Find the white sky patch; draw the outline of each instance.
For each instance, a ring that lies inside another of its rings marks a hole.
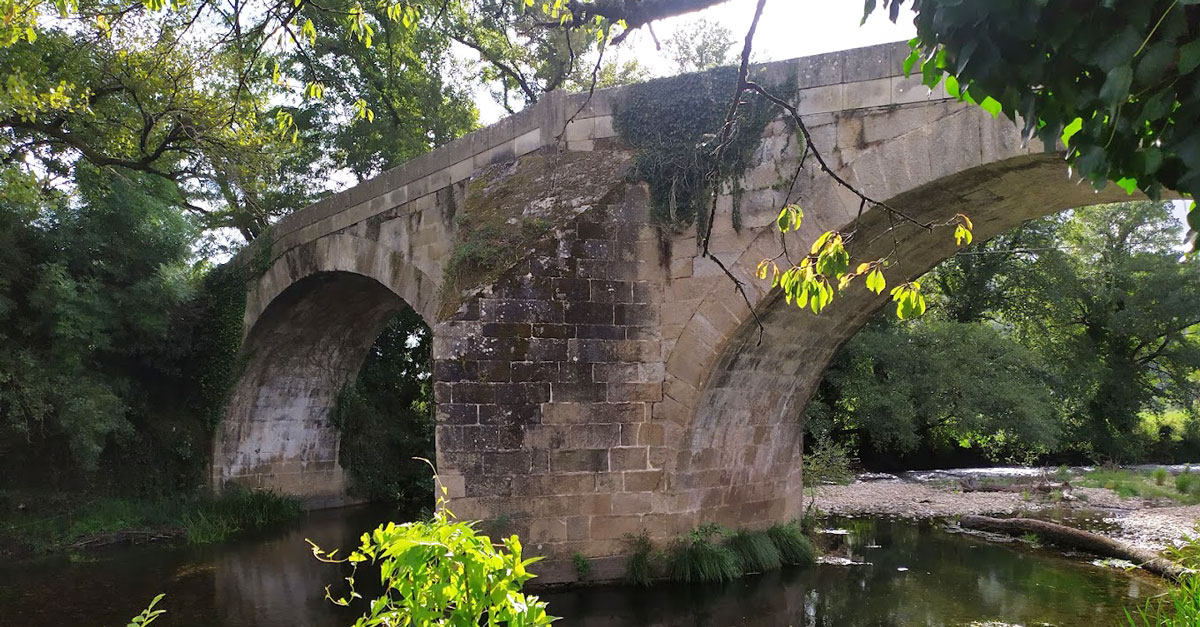
[[[860,1],[798,0],[768,0],[755,37],[752,59],[757,62],[776,61],[911,39],[915,36],[912,13],[905,11],[894,25],[882,11],[876,11],[868,21],[860,26],[863,6]],[[723,25],[733,31],[735,54],[739,54],[756,6],[756,0],[731,0],[702,11],[653,23],[655,34],[660,42],[665,42],[681,27],[704,18]],[[665,51],[657,50],[647,28],[643,27],[629,36],[624,42],[607,54],[623,59],[635,58],[657,76],[665,76],[674,72],[674,64]],[[481,124],[491,124],[505,117],[506,113],[491,97],[485,87],[476,90],[476,103],[480,110]]]

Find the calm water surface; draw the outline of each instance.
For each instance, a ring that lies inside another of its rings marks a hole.
[[[828,536],[832,553],[870,565],[843,566],[823,565],[750,577],[727,585],[692,587],[665,585],[642,589],[619,586],[555,591],[543,594],[561,625],[632,627],[664,626],[748,626],[865,627],[968,625],[975,621],[1058,625],[1064,627],[1114,625],[1122,610],[1161,590],[1159,582],[1148,577],[1102,569],[1051,553],[988,543],[974,537],[947,533],[938,524],[861,520],[838,523],[851,532],[848,536]],[[309,537],[325,548],[352,546],[361,532],[392,515],[389,511],[371,508],[313,513],[293,531],[219,547],[142,547],[0,568],[0,627],[121,626],[156,594],[164,592],[166,615],[155,624],[165,627],[341,627],[352,623],[358,612],[330,606],[323,598],[325,586],[340,581],[339,567],[315,562],[304,539]]]

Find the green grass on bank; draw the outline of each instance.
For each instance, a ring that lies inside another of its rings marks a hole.
[[[1173,476],[1162,477],[1163,473],[1145,472],[1121,469],[1099,469],[1087,473],[1082,480],[1082,486],[1110,489],[1123,498],[1167,499],[1183,504],[1193,504],[1200,503],[1200,473],[1190,472]]]
[[[0,552],[21,556],[31,556],[82,550],[111,544],[166,539],[176,539],[198,544],[221,542],[241,533],[260,531],[282,525],[297,519],[302,511],[298,500],[269,492],[234,489],[215,497],[199,496],[182,496],[153,499],[140,499],[57,494],[53,495],[0,492]]]

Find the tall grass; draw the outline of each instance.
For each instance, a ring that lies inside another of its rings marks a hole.
[[[1133,612],[1126,611],[1126,622],[1129,627],[1195,627],[1200,624],[1200,578],[1192,575],[1183,579],[1164,596],[1151,600]]]
[[[735,579],[741,575],[737,557],[732,550],[720,542],[721,531],[719,527],[705,526],[674,540],[667,552],[668,574],[672,580],[687,583],[721,582]]]
[[[238,533],[263,531],[294,520],[301,515],[299,500],[270,491],[230,488],[213,500],[201,502],[194,510],[184,513],[180,518],[190,544],[200,544],[221,542]]]
[[[808,565],[815,562],[815,551],[810,541],[796,522],[777,524],[767,529],[766,533],[778,550],[782,563],[788,565]]]
[[[625,539],[630,545],[631,553],[627,566],[627,580],[635,585],[648,586],[653,578],[653,558],[654,552],[652,543],[647,533],[643,531],[640,535],[626,534]]]
[[[146,499],[112,497],[88,498],[81,495],[62,495],[57,498],[36,500],[28,496],[30,507],[20,515],[0,518],[0,539],[24,547],[34,554],[45,554],[118,542],[183,536],[190,543],[209,543],[223,541],[240,532],[261,531],[287,523],[299,517],[301,509],[299,500],[269,492],[233,488],[216,497],[196,495]]]
[[[780,568],[782,563],[780,552],[766,532],[762,531],[756,531],[738,530],[728,536],[725,544],[735,555],[739,569],[744,573],[759,573]]]

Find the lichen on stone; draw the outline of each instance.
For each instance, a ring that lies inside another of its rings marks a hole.
[[[439,316],[446,318],[453,314],[473,290],[490,283],[533,252],[534,247],[590,208],[612,202],[625,186],[632,152],[609,142],[593,151],[564,151],[555,146],[546,147],[510,162],[488,166],[468,184],[465,201],[455,217],[454,241],[451,254],[444,270]]]

